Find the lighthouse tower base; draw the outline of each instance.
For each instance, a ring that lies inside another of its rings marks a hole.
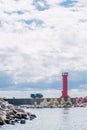
[[[72,105],[71,98],[70,97],[66,98],[62,98],[64,97],[60,98],[60,103],[61,107],[71,107]]]

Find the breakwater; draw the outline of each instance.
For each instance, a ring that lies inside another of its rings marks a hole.
[[[7,101],[11,104],[19,106],[20,105],[34,105],[35,101],[37,104],[38,105],[42,102],[44,101],[51,102],[55,100],[57,100],[59,103],[61,99],[59,98],[42,98],[40,99],[36,98],[38,99],[26,98],[6,98],[5,101]],[[77,103],[76,102],[76,98],[71,98],[72,105],[73,104]]]
[[[7,124],[12,124],[13,125],[18,122],[22,123],[20,124],[25,124],[25,120],[28,119],[32,120],[32,119],[36,118],[36,115],[34,114],[28,113],[30,112],[25,112],[21,107],[10,104],[2,98],[0,98],[0,126]]]

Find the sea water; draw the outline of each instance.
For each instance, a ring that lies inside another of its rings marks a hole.
[[[13,125],[6,125],[1,127],[0,129],[3,130],[87,130],[87,107],[85,108],[64,108],[66,109],[62,108],[50,108],[34,109],[26,109],[26,111],[28,111],[37,115],[37,119],[36,117],[35,119],[30,121],[31,120],[26,120],[26,124],[20,124],[20,123]]]

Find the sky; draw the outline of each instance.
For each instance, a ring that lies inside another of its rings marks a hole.
[[[87,58],[86,60],[87,52],[87,0],[0,0],[0,95],[5,97],[14,96],[20,97],[25,96],[29,97],[30,92],[40,92],[47,96],[60,96],[61,94],[62,83],[61,78],[62,72],[67,72],[69,73],[68,77],[69,81],[68,85],[69,87],[69,92],[71,96],[87,96]]]

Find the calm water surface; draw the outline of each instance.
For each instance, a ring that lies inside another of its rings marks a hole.
[[[31,111],[29,112],[33,113],[37,115],[37,118],[31,121],[29,120],[26,121],[26,124],[17,124],[13,126],[14,125],[10,125],[2,126],[0,129],[1,130],[87,130],[87,108],[71,108],[67,109],[57,108],[52,109],[54,108],[49,109],[51,108],[46,108],[42,109],[27,109],[27,111]]]

